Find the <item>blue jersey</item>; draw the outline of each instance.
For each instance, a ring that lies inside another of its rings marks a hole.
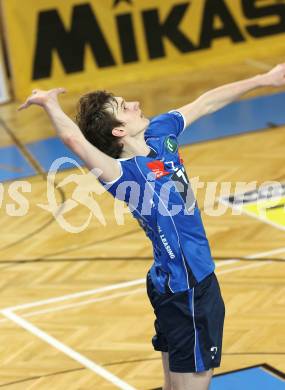
[[[132,213],[146,233],[153,245],[154,261],[150,271],[152,281],[157,290],[163,293],[168,287],[173,293],[190,289],[214,271],[214,264],[198,207],[191,189],[183,163],[179,155],[177,137],[184,130],[185,122],[181,113],[173,111],[153,118],[150,123],[145,133],[145,140],[152,152],[147,156],[138,156],[131,158],[118,160],[121,167],[121,174],[118,179],[105,185],[108,191],[115,197],[126,202]]]

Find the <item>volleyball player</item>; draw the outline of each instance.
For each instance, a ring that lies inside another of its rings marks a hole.
[[[161,351],[165,378],[163,390],[204,390],[208,389],[214,368],[219,366],[221,361],[224,306],[218,282],[214,273],[214,264],[198,207],[190,188],[186,172],[178,151],[178,136],[194,121],[203,116],[214,112],[240,97],[247,92],[263,86],[285,86],[285,64],[281,64],[266,73],[244,80],[228,84],[207,92],[194,101],[173,111],[159,115],[150,120],[145,117],[138,102],[129,102],[122,98],[103,91],[98,91],[86,94],[80,99],[76,125],[62,110],[56,97],[65,90],[60,87],[49,91],[34,90],[32,94],[19,109],[23,109],[33,104],[42,106],[51,120],[59,136],[67,146],[81,158],[89,169],[98,168],[102,173],[98,179],[113,196],[125,201],[153,244],[154,262],[147,275],[147,292],[155,313],[155,335],[152,342],[155,349]]]

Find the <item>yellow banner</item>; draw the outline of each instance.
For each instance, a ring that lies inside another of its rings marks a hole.
[[[272,225],[280,228],[285,231],[285,197],[275,200],[259,201],[255,204],[251,204],[243,205],[242,210],[245,213]]]
[[[246,214],[285,231],[285,183],[272,182],[268,182],[254,190],[242,193],[235,194],[228,197],[221,198],[220,202],[228,205],[238,212]],[[247,184],[251,184],[255,183],[253,182]]]
[[[252,0],[162,0],[26,0],[20,4],[18,0],[2,0],[3,15],[15,94],[17,98],[22,99],[34,88],[49,88],[62,85],[70,90],[86,90],[105,87],[124,82],[149,79],[202,66],[213,66],[221,60],[225,63],[248,57],[261,50],[269,51],[273,40],[275,45],[283,45],[285,29],[285,5],[274,0],[263,2]]]

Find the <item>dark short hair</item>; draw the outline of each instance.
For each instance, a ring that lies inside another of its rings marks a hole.
[[[80,99],[78,103],[76,118],[76,121],[83,134],[88,141],[103,152],[114,158],[119,158],[121,154],[123,147],[122,143],[119,142],[119,138],[112,134],[112,130],[116,127],[123,125],[123,123],[116,118],[114,114],[107,110],[108,107],[112,107],[112,103],[118,104],[112,93],[104,91],[96,91],[83,95]]]

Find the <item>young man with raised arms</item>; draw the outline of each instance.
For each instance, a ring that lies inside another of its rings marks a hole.
[[[147,292],[155,313],[155,327],[156,333],[152,341],[155,350],[161,351],[164,370],[164,390],[208,390],[214,368],[220,366],[224,315],[224,305],[214,270],[214,264],[198,207],[192,195],[186,172],[179,154],[177,137],[194,121],[203,116],[214,112],[254,89],[267,86],[280,87],[285,85],[285,64],[280,64],[268,72],[248,79],[225,85],[207,92],[194,101],[170,112],[159,115],[149,120],[143,113],[138,101],[127,102],[123,97],[116,97],[104,91],[96,91],[85,95],[80,99],[76,125],[62,110],[58,101],[58,95],[64,92],[64,88],[58,88],[47,91],[34,90],[32,94],[19,109],[24,109],[32,105],[39,105],[46,111],[58,134],[65,144],[83,160],[89,169],[97,168],[101,173],[99,180],[113,196],[125,201],[153,244],[154,262],[147,275]],[[146,208],[141,195],[134,204],[130,191],[120,192],[121,185],[127,182],[136,182],[144,195],[146,187],[152,195],[150,203],[151,207]],[[167,197],[161,195],[166,186],[168,190]]]

